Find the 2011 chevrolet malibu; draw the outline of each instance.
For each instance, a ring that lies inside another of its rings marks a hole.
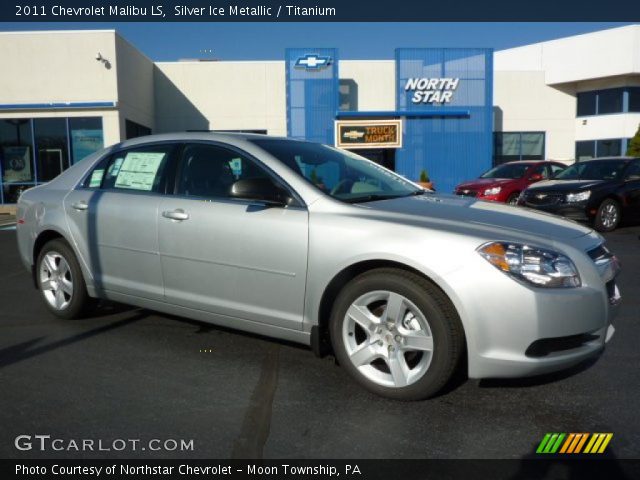
[[[440,392],[457,368],[466,368],[471,378],[528,376],[565,368],[601,352],[614,330],[611,321],[621,300],[615,278],[619,269],[616,257],[605,247],[602,237],[591,229],[550,215],[467,198],[429,193],[391,171],[351,153],[309,142],[255,135],[200,133],[184,133],[131,139],[88,157],[45,185],[26,191],[19,200],[17,233],[20,254],[50,312],[61,318],[80,318],[94,299],[102,298],[310,345],[318,356],[331,352],[356,381],[375,393],[397,399],[423,399]]]

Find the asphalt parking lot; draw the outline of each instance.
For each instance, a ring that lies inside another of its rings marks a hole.
[[[627,227],[607,235],[608,244],[618,255],[624,267],[618,282],[625,301],[615,323],[617,332],[604,354],[596,361],[564,373],[534,379],[469,381],[461,378],[447,394],[425,402],[403,403],[381,399],[361,389],[329,358],[319,359],[302,347],[143,310],[107,305],[97,316],[81,321],[61,321],[48,314],[17,256],[14,231],[0,231],[0,458],[86,457],[109,458],[476,458],[520,458],[529,457],[546,432],[612,432],[614,436],[605,455],[621,458],[637,458],[640,450],[640,418],[637,411],[640,387],[640,227]],[[116,452],[18,451],[14,446],[15,436],[45,434],[65,439],[193,439],[193,451],[153,452],[146,450]]]

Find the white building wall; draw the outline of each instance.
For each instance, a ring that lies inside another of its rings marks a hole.
[[[544,71],[495,71],[494,76],[494,130],[507,132],[536,131],[546,132],[545,147],[545,155],[546,159],[567,160],[573,159],[575,154],[575,122],[576,100],[574,95],[546,85],[544,79]]]
[[[125,130],[125,118],[145,126],[154,129],[154,63],[120,36],[116,35],[115,41],[116,49],[117,86],[118,98],[118,107],[121,113],[120,127],[123,137]]]
[[[634,136],[640,126],[640,113],[631,113],[627,114],[616,114],[575,118],[576,141],[600,139],[609,139],[630,138]]]
[[[358,100],[358,110],[363,111],[391,111],[396,109],[395,61],[391,60],[369,61],[344,60],[339,62],[339,75],[341,80],[352,80],[357,84]]]
[[[60,32],[0,32],[0,104],[113,101],[117,101],[117,74],[113,64],[109,70],[94,58],[98,52],[111,61],[115,62],[115,31],[62,31]]]
[[[284,60],[271,62],[166,62],[156,63],[155,86],[155,113],[156,133],[191,129],[242,130],[264,130],[273,135],[286,135],[286,102],[285,71]]]

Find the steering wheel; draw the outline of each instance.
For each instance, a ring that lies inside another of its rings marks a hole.
[[[330,193],[332,196],[342,192],[345,187],[350,187],[353,185],[354,181],[350,179],[342,179],[331,189]]]

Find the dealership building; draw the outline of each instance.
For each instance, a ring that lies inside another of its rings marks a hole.
[[[317,141],[353,150],[416,181],[425,169],[440,191],[451,192],[456,182],[475,177],[493,165],[511,160],[546,159],[570,162],[577,158],[624,154],[628,142],[640,126],[640,25],[633,25],[498,51],[481,48],[398,48],[392,60],[340,60],[340,50],[328,46],[286,48],[280,61],[230,61],[192,60],[155,63],[113,30],[79,31],[1,32],[0,39],[0,203],[14,203],[22,190],[47,181],[97,149],[145,134],[193,130],[256,132]]]

